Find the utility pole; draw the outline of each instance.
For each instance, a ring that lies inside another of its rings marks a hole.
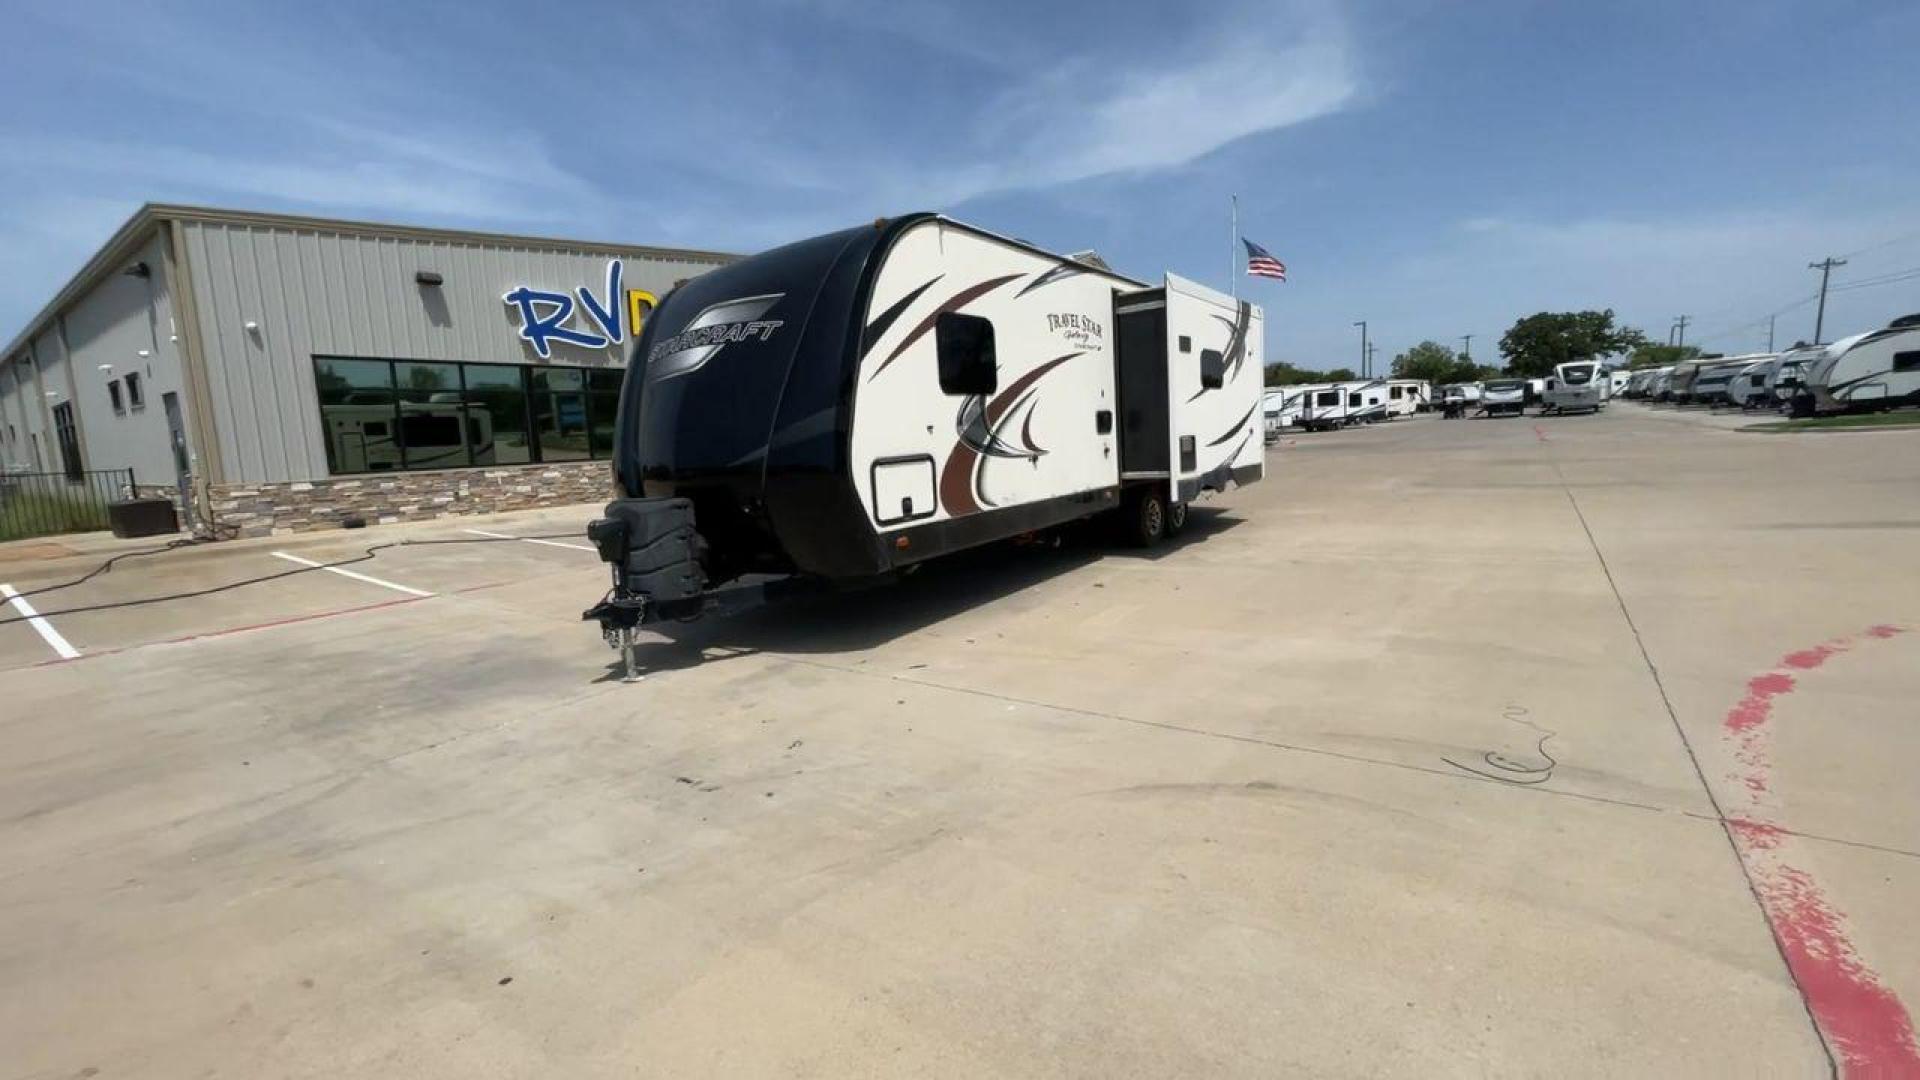
[[[1374,353],[1377,349],[1377,344],[1369,343],[1366,349],[1366,370],[1365,377],[1370,379],[1373,377],[1371,373]]]
[[[1768,330],[1768,337],[1767,352],[1770,353],[1774,352],[1775,346],[1775,320],[1776,316],[1771,315],[1767,318],[1769,323]]]
[[[1462,336],[1463,345],[1462,354],[1463,360],[1471,361],[1470,346],[1471,340],[1474,335],[1469,333]]]
[[[1822,282],[1820,290],[1814,345],[1820,345],[1823,331],[1824,311],[1831,269],[1847,265],[1847,260],[1828,257],[1821,262],[1808,264],[1808,269],[1820,269],[1822,273]]]
[[[1675,344],[1682,347],[1684,346],[1684,336],[1687,325],[1692,321],[1690,316],[1683,315],[1676,318],[1675,323],[1677,330],[1677,336]]]
[[[1365,377],[1369,354],[1368,341],[1368,325],[1366,320],[1360,320],[1352,323],[1361,329],[1361,344],[1362,376]]]

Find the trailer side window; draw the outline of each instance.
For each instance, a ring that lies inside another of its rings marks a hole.
[[[940,384],[943,392],[950,395],[981,395],[993,393],[997,387],[997,364],[993,326],[989,319],[955,312],[945,312],[940,315],[936,324],[936,337]]]
[[[1200,355],[1201,384],[1203,388],[1216,389],[1224,386],[1225,376],[1225,364],[1223,355],[1219,350],[1203,349]]]
[[[1903,372],[1920,370],[1920,351],[1905,351],[1894,354],[1893,359],[1892,370],[1896,372]]]

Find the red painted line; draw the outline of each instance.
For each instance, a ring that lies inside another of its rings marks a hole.
[[[1533,429],[1538,441],[1544,443],[1549,441],[1549,437],[1540,425],[1534,424]]]
[[[1744,772],[1736,776],[1752,805],[1745,816],[1730,816],[1724,821],[1797,986],[1845,1075],[1920,1075],[1920,1045],[1908,1008],[1862,959],[1848,934],[1845,917],[1829,900],[1815,877],[1786,860],[1785,841],[1792,833],[1762,816],[1759,800],[1767,794],[1771,763],[1765,738],[1775,702],[1799,687],[1795,675],[1776,669],[1748,680],[1746,695],[1726,713],[1722,723]],[[1868,639],[1885,641],[1903,632],[1901,627],[1880,624],[1854,636],[1838,638],[1782,657],[1777,667],[1810,673]]]

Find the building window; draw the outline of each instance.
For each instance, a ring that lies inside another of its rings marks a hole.
[[[535,461],[527,409],[526,368],[516,365],[462,364],[470,456],[474,465],[525,464]]]
[[[122,398],[121,384],[119,380],[110,380],[107,385],[112,411],[116,414],[123,414],[125,410]]]
[[[129,372],[124,378],[128,406],[135,411],[144,408],[144,393],[141,375],[137,372]]]
[[[585,370],[577,368],[536,368],[531,371],[532,395],[539,459],[550,462],[585,460],[592,457],[587,415]]]
[[[315,370],[320,410],[330,473],[356,473],[402,469],[402,457],[393,430],[396,421],[391,362],[336,359],[315,359]]]
[[[400,449],[405,469],[436,469],[472,465],[465,423],[466,411],[462,396],[459,365],[451,363],[408,362],[394,363]]]
[[[373,360],[315,357],[315,374],[330,472],[338,474],[605,459],[611,457],[624,370],[502,364]]]

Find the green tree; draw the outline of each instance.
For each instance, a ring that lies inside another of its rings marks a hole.
[[[1582,360],[1591,360],[1632,350],[1646,343],[1644,335],[1635,328],[1616,326],[1614,312],[1608,309],[1603,311],[1541,312],[1518,320],[1501,338],[1500,351],[1507,361],[1507,370],[1516,376],[1536,378],[1548,376],[1557,364]]]
[[[1633,350],[1629,360],[1628,368],[1635,369],[1651,367],[1663,367],[1698,358],[1702,353],[1696,346],[1679,346],[1650,343],[1642,344]]]
[[[1285,362],[1275,362],[1264,365],[1264,385],[1273,387],[1317,383],[1329,381],[1323,373],[1297,367]]]
[[[1314,381],[1329,382],[1337,382],[1354,381],[1357,377],[1351,368],[1340,367],[1325,372],[1322,378]]]
[[[1451,381],[1451,374],[1460,364],[1460,357],[1448,347],[1431,340],[1425,340],[1396,356],[1392,363],[1392,375],[1397,378],[1426,380],[1436,385]]]

